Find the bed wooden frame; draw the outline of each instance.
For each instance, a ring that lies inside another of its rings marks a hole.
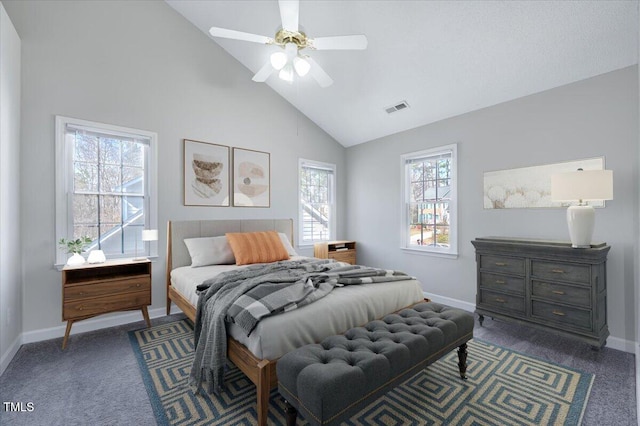
[[[293,219],[277,219],[275,220],[214,220],[192,221],[169,221],[167,228],[167,257],[166,283],[167,289],[167,315],[170,314],[172,300],[193,322],[196,316],[196,307],[171,286],[170,271],[177,267],[191,265],[191,260],[183,240],[189,238],[219,236],[223,235],[227,232],[249,232],[273,230],[284,233],[293,242]],[[247,348],[232,337],[228,337],[227,357],[235,365],[256,385],[258,426],[266,426],[267,422],[270,389],[277,387],[276,364],[277,360],[258,359]]]

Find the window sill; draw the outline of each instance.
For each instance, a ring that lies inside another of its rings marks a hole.
[[[441,251],[424,249],[425,248],[417,249],[404,247],[400,247],[402,251],[406,252],[407,254],[429,256],[452,259],[458,259],[458,252],[445,252]]]
[[[109,260],[113,260],[124,261],[129,260],[134,261],[134,257],[113,257],[108,259],[107,258],[107,263]],[[144,258],[154,263],[158,261],[158,255],[152,255],[148,256],[144,256]],[[66,265],[66,263],[62,264],[57,264],[57,263],[53,265],[56,270],[61,272]],[[93,265],[87,262],[86,262],[82,265]],[[97,264],[92,264],[95,265],[99,265]],[[101,262],[104,263],[106,262]]]

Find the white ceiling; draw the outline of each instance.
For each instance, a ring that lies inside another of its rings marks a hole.
[[[346,147],[594,76],[638,63],[638,1],[381,1],[305,1],[300,3],[300,25],[309,37],[357,34],[366,34],[369,43],[366,51],[307,51],[334,80],[334,85],[324,89],[308,76],[291,85],[279,80],[274,73],[266,83],[340,143]],[[281,25],[277,0],[237,1],[204,1],[166,0],[168,4],[208,35],[208,28],[215,26],[273,37]],[[256,73],[279,47],[241,41],[211,38],[252,72]],[[384,108],[405,100],[411,107],[388,115]]]

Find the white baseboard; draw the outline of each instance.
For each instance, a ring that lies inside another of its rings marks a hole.
[[[636,391],[637,411],[637,415],[638,425],[640,425],[640,341],[636,346],[635,352],[636,362]]]
[[[22,344],[22,334],[19,334],[16,338],[11,344],[6,352],[2,356],[0,359],[0,375],[2,375],[20,348]]]
[[[424,296],[434,302],[443,304],[460,309],[471,312],[475,312],[475,304],[443,296],[426,292],[423,292]]]
[[[132,311],[130,312],[117,314],[110,316],[102,316],[77,322],[73,324],[71,334],[86,332],[130,323],[143,320],[141,311]],[[59,326],[26,332],[22,333],[22,343],[25,344],[62,337],[64,336],[66,325]],[[152,309],[148,311],[150,318],[154,318],[166,315],[166,307]]]
[[[440,303],[471,312],[475,312],[475,304],[431,293],[423,292],[425,297],[437,303]],[[610,348],[630,353],[637,353],[638,351],[636,342],[623,339],[616,337],[608,336],[606,346]],[[638,355],[636,355],[636,362],[638,362]]]

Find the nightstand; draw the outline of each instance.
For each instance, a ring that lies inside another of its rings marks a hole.
[[[72,326],[74,322],[111,312],[140,309],[149,328],[150,324],[147,308],[151,303],[151,277],[152,265],[149,260],[135,261],[129,259],[108,261],[98,264],[86,264],[79,266],[65,266],[62,271],[62,319],[68,321],[61,349],[65,349]]]
[[[314,246],[314,257],[324,259],[334,259],[338,261],[345,262],[354,265],[356,264],[356,243],[353,241],[331,241],[327,242],[317,243]]]

